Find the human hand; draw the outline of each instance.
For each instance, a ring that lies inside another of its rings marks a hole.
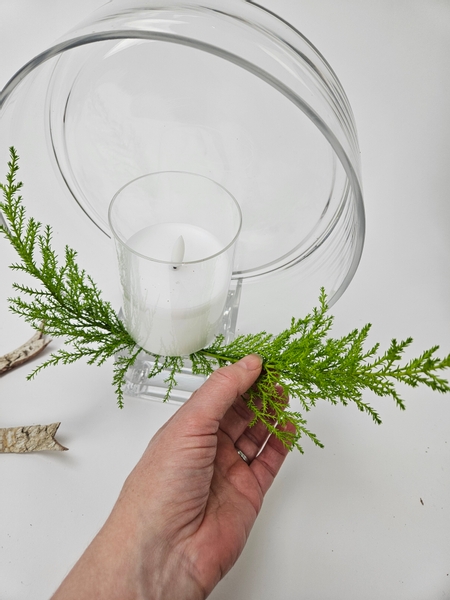
[[[252,354],[233,365],[217,370],[154,436],[141,459],[128,478],[108,521],[55,595],[53,600],[95,598],[146,599],[195,600],[205,598],[235,562],[242,551],[262,504],[264,496],[281,466],[288,451],[261,423],[247,427],[253,416],[242,396],[256,380],[261,370],[261,359]],[[241,450],[248,459],[248,465],[236,450]],[[280,394],[280,403],[285,401]]]

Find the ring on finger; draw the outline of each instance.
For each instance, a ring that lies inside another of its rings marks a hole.
[[[244,452],[243,452],[239,449],[237,449],[237,452],[238,454],[246,464],[249,464],[250,462],[248,458]]]

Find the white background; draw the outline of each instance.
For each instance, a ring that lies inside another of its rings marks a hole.
[[[414,336],[416,353],[434,344],[450,352],[450,206],[450,0],[266,0],[261,3],[295,25],[324,54],[342,82],[354,110],[362,154],[367,227],[365,251],[354,281],[334,309],[337,335],[372,321],[371,341],[387,345],[391,337]],[[235,599],[336,600],[431,600],[450,598],[450,397],[442,397],[425,390],[404,390],[408,410],[402,413],[387,400],[373,400],[385,423],[379,427],[352,408],[317,407],[308,422],[326,445],[324,451],[305,444],[306,455],[290,454],[268,497],[241,559],[210,596],[215,600]],[[106,518],[124,479],[153,434],[176,408],[142,400],[129,400],[124,411],[117,410],[111,382],[111,364],[99,369],[80,364],[46,371],[31,383],[24,378],[31,368],[25,366],[0,378],[0,427],[62,421],[58,439],[70,448],[69,452],[26,455],[0,455],[0,600],[47,599]],[[0,87],[30,58],[50,45],[102,2],[91,0],[0,0]],[[0,355],[14,348],[32,334],[26,325],[8,312],[6,299],[14,276],[7,268],[14,256],[4,241],[0,246]]]

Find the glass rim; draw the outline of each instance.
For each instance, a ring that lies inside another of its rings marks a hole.
[[[221,184],[209,177],[193,172],[178,170],[162,170],[164,171],[149,172],[134,178],[125,184],[115,193],[110,202],[108,209],[108,222],[112,236],[116,240],[130,252],[135,255],[148,261],[168,265],[189,265],[203,263],[223,254],[236,242],[242,227],[242,212],[239,204],[234,196]],[[120,193],[126,188],[137,181],[148,177],[166,174],[178,174],[187,175],[204,179],[221,188],[231,200],[236,210],[238,217],[238,227],[230,242],[219,251],[203,258],[191,261],[170,261],[153,258],[139,252],[130,247],[115,230],[112,221],[112,213],[113,207]]]

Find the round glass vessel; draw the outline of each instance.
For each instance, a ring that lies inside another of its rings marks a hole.
[[[117,189],[146,173],[158,171],[188,171],[215,180],[236,198],[242,210],[242,227],[237,246],[232,277],[242,289],[239,326],[242,331],[277,330],[281,311],[285,326],[292,315],[300,316],[316,302],[321,287],[325,288],[331,306],[348,286],[359,264],[364,238],[364,216],[358,142],[351,108],[340,82],[324,58],[302,34],[275,14],[246,0],[113,0],[17,72],[0,93],[0,137],[19,150],[28,188],[44,189],[38,218],[48,210],[64,210],[64,200],[75,201],[95,227],[85,229],[100,253],[111,235],[107,217],[109,201]],[[0,148],[0,159],[7,160],[7,148]],[[262,312],[254,310],[255,302],[262,305]]]

